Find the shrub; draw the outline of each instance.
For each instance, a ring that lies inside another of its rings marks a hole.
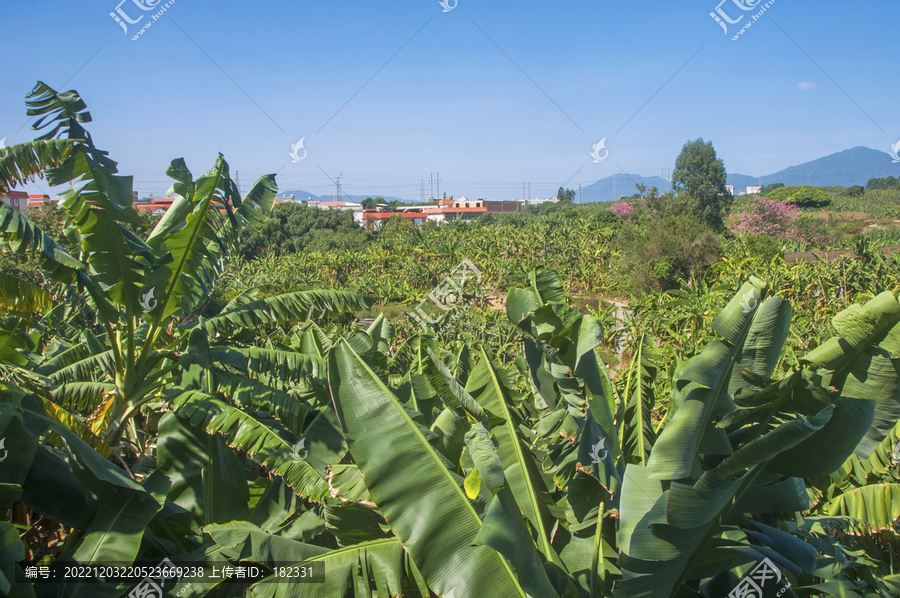
[[[619,241],[620,254],[614,263],[620,289],[640,295],[647,292],[660,292],[678,287],[680,280],[695,277],[717,260],[722,253],[717,237],[701,220],[688,216],[665,216],[642,221],[638,223],[626,223],[621,230]]]
[[[354,222],[352,213],[348,211],[328,210],[292,202],[283,202],[274,207],[268,219],[256,233],[250,236],[245,244],[245,249],[252,254],[267,250],[287,252],[297,252],[305,250],[314,241],[327,241],[327,246],[333,248],[361,248],[368,238],[369,233]],[[315,231],[331,231],[337,235],[315,235]],[[340,243],[335,242],[336,238],[344,238]]]
[[[743,237],[742,241],[749,254],[756,257],[762,257],[769,259],[777,255],[783,255],[783,247],[782,242],[778,239],[769,235],[759,234],[751,234]]]
[[[826,207],[831,204],[831,196],[825,191],[819,188],[810,186],[790,186],[777,189],[767,195],[769,199],[786,203],[802,208],[812,208],[814,209]]]

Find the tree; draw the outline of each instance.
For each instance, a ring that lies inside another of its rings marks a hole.
[[[374,210],[377,206],[377,200],[372,198],[367,198],[361,202],[361,205],[364,210]]]
[[[557,198],[560,203],[574,203],[575,195],[575,191],[570,189],[565,189],[562,187],[560,187],[557,194]]]
[[[673,177],[673,188],[678,191],[679,197],[685,200],[692,215],[716,230],[724,230],[724,219],[730,209],[733,197],[726,187],[727,175],[724,162],[718,158],[712,143],[699,139],[686,143],[676,161]]]
[[[855,185],[848,188],[847,190],[848,194],[852,197],[859,197],[863,196],[865,192],[865,188],[859,185]]]
[[[777,189],[785,187],[784,183],[777,183],[771,184],[762,187],[760,191],[760,195],[766,196],[768,195]]]
[[[346,237],[352,247],[361,247],[368,238],[367,232],[354,221],[352,212],[347,211],[322,209],[292,202],[284,202],[275,206],[270,216],[257,232],[248,238],[244,249],[249,252],[257,252],[267,250],[287,252],[301,252],[310,245],[317,231],[328,231],[338,236]],[[315,249],[324,250],[320,245]]]
[[[800,208],[815,209],[827,207],[831,202],[831,198],[828,192],[820,188],[809,186],[792,186],[781,188],[769,194],[769,198],[775,201],[782,201]]]
[[[900,187],[900,181],[892,175],[885,178],[874,178],[869,180],[866,185],[866,190],[878,190],[891,189]]]

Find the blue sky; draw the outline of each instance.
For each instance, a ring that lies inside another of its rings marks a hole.
[[[0,134],[8,145],[33,139],[23,97],[39,79],[58,89],[78,89],[95,119],[89,127],[96,143],[120,163],[121,173],[135,175],[135,190],[160,196],[171,185],[164,172],[170,160],[183,156],[196,175],[208,169],[221,151],[246,187],[260,175],[277,171],[279,187],[327,195],[331,181],[321,172],[343,171],[346,192],[417,198],[419,181],[440,171],[442,193],[508,199],[521,197],[523,182],[531,182],[531,197],[550,197],[560,185],[588,184],[621,171],[651,176],[672,165],[684,142],[699,137],[712,140],[728,171],[757,176],[860,145],[887,151],[900,137],[900,80],[897,75],[896,27],[900,6],[888,0],[855,4],[826,0],[813,3],[778,0],[735,42],[731,38],[748,17],[725,34],[709,15],[719,1],[655,2],[462,0],[447,14],[436,0],[381,2],[209,2],[178,0],[134,42],[131,38],[148,17],[124,32],[109,15],[119,0],[49,1],[3,4],[0,35],[4,41],[4,84],[0,90]],[[589,155],[592,146],[605,136],[610,158],[595,165]],[[304,136],[307,159],[293,164],[287,152]],[[745,14],[733,2],[759,0],[727,0],[721,9],[734,18]],[[133,19],[145,13],[128,0],[121,7]]]

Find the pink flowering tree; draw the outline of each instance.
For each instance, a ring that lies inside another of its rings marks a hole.
[[[607,209],[611,211],[619,216],[623,218],[634,216],[636,213],[635,207],[632,203],[628,202],[617,202]]]
[[[735,233],[742,234],[766,235],[788,240],[794,230],[795,222],[799,215],[799,209],[795,206],[779,201],[771,200],[755,195],[751,201],[749,211],[743,214],[741,222],[731,230]]]
[[[781,201],[767,199],[759,196],[754,196],[748,212],[744,213],[741,222],[731,229],[733,233],[740,234],[765,235],[775,238],[799,242],[821,245],[827,243],[827,235],[823,227],[823,223],[817,219],[803,216],[798,207]]]

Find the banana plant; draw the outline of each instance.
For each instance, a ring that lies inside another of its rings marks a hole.
[[[841,334],[801,360],[802,366],[782,380],[771,379],[790,329],[790,307],[776,295],[765,300],[768,288],[758,280],[751,280],[714,321],[712,329],[721,336],[679,371],[668,422],[652,449],[647,465],[628,464],[622,493],[619,535],[623,580],[617,584],[616,596],[676,596],[684,586],[702,592],[736,582],[732,569],[768,557],[786,576],[812,576],[831,555],[817,556],[816,544],[824,535],[803,537],[787,519],[778,520],[776,514],[807,510],[810,506],[804,479],[827,475],[839,468],[852,453],[867,458],[900,418],[899,379],[889,354],[895,352],[900,306],[894,296],[885,293],[864,307],[855,306],[835,319],[835,329]],[[886,595],[887,587],[875,578],[859,583]]]
[[[97,147],[83,124],[92,121],[85,104],[76,92],[59,93],[40,82],[28,96],[29,115],[37,116],[36,130],[50,129],[37,141],[49,143],[59,136],[68,156],[59,166],[44,168],[44,176],[51,185],[71,184],[61,196],[60,207],[68,218],[69,234],[80,242],[78,260],[61,251],[41,231],[5,207],[0,215],[10,223],[2,229],[2,238],[20,251],[41,251],[49,274],[77,289],[91,309],[96,325],[71,338],[57,338],[53,353],[30,365],[32,370],[49,378],[53,401],[61,408],[92,413],[93,430],[107,446],[115,446],[129,430],[131,444],[139,440],[132,421],[145,405],[157,399],[179,370],[180,352],[193,330],[200,329],[226,343],[246,331],[269,325],[288,325],[317,317],[323,313],[349,311],[367,306],[368,302],[355,294],[321,291],[288,294],[231,305],[216,317],[190,324],[190,319],[201,309],[229,257],[237,252],[242,233],[256,230],[271,209],[277,191],[273,175],[264,176],[242,197],[230,176],[229,166],[220,154],[213,168],[195,180],[182,159],[174,160],[166,173],[176,181],[169,193],[175,201],[145,241],[131,230],[145,226],[133,204],[132,179],[118,174],[116,163]],[[234,349],[222,353],[222,359],[232,367],[268,368],[270,374],[292,369],[298,360],[275,351]],[[299,368],[286,378],[300,377]]]

